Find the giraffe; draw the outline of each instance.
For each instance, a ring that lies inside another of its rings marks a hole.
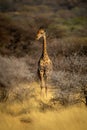
[[[37,34],[36,39],[39,40],[41,38],[43,38],[43,43],[42,54],[38,63],[38,72],[40,80],[41,94],[42,92],[42,90],[45,86],[45,92],[47,97],[47,90],[48,86],[47,88],[47,83],[52,71],[52,62],[49,57],[47,51],[46,35],[46,33],[44,29],[42,28],[40,28]]]

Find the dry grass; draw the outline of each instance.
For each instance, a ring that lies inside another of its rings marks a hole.
[[[48,105],[49,103],[50,98],[50,94],[53,94],[49,92],[49,94],[47,98],[45,98],[41,99],[41,98],[39,95],[39,89],[36,87],[38,87],[36,83],[33,83],[33,84],[36,88],[36,95],[35,99],[33,96],[31,99],[23,101],[22,103],[18,103],[16,102],[12,103],[6,102],[8,103],[0,103],[0,129],[7,130],[20,130],[18,129],[25,130],[30,130],[28,129],[37,130],[57,130],[86,130],[87,128],[87,119],[86,121],[87,115],[87,109],[82,103],[82,105],[80,104],[69,107],[63,108],[65,107],[61,107],[61,109],[57,109],[56,111],[56,105],[54,109],[49,110],[48,107],[46,111],[41,111],[40,105],[40,101],[42,101],[46,104]],[[45,105],[44,106],[45,108]]]

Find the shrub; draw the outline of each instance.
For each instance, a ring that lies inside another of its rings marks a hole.
[[[68,27],[64,25],[60,25],[62,24],[56,25],[54,22],[52,25],[51,23],[48,27],[49,35],[50,33],[51,37],[57,38],[61,38],[67,35]]]
[[[15,6],[13,0],[2,0],[4,1],[0,0],[0,11],[4,12],[9,11],[14,11],[15,10]]]

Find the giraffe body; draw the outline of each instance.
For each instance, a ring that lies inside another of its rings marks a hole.
[[[41,85],[41,92],[43,87],[44,88],[45,86],[45,91],[47,96],[47,90],[48,84],[47,86],[48,80],[50,77],[52,70],[52,63],[48,55],[46,45],[46,35],[44,30],[42,29],[41,28],[38,32],[37,37],[37,39],[41,39],[39,38],[43,37],[43,48],[42,55],[38,63],[38,72],[41,83],[40,87]]]

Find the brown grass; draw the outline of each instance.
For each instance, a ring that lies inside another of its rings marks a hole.
[[[87,128],[87,119],[86,121],[87,113],[87,109],[82,103],[82,105],[80,104],[64,108],[65,107],[59,107],[60,106],[58,103],[58,107],[61,108],[62,109],[56,109],[56,107],[55,105],[55,109],[50,109],[52,110],[47,109],[46,111],[41,111],[41,109],[39,106],[39,101],[41,100],[46,104],[50,103],[49,102],[50,96],[49,94],[47,98],[40,99],[42,98],[38,96],[39,92],[37,86],[37,84],[36,83],[32,84],[36,87],[36,95],[37,95],[34,100],[33,96],[32,98],[21,103],[13,102],[15,103],[8,103],[10,102],[4,103],[0,103],[0,129],[7,130],[20,130],[18,129],[25,130],[30,130],[28,129],[37,130],[48,130],[48,129],[52,130],[56,129],[55,130],[59,129],[60,130],[86,130]],[[50,91],[49,93],[51,94]],[[39,100],[36,100],[37,99]]]

